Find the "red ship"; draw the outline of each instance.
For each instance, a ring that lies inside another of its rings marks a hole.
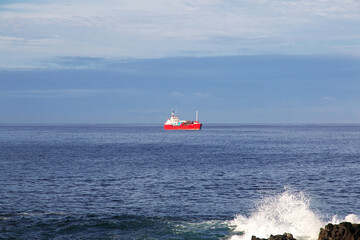
[[[196,111],[196,120],[194,121],[183,120],[179,120],[179,116],[175,116],[174,111],[172,111],[171,117],[165,122],[164,127],[165,130],[200,130],[202,126],[202,125],[198,120],[198,111]]]

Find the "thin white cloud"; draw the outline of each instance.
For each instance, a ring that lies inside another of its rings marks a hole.
[[[57,56],[70,56],[136,58],[150,58],[193,54],[199,56],[232,55],[267,53],[274,54],[312,54],[339,53],[341,45],[345,50],[347,45],[356,50],[351,53],[360,56],[360,50],[352,45],[358,45],[360,20],[360,3],[355,0],[314,0],[294,1],[276,0],[272,1],[264,0],[227,1],[213,0],[192,1],[188,0],[156,0],[152,1],[142,0],[68,1],[55,0],[47,3],[19,3],[7,5],[0,12],[0,45],[0,51],[7,51],[8,55],[21,57],[20,52],[45,58]],[[0,66],[5,62],[0,60]]]
[[[0,96],[5,97],[22,97],[20,98],[27,97],[58,97],[79,96],[86,96],[93,95],[99,91],[92,89],[32,89],[30,90],[6,90],[0,91]]]
[[[187,96],[185,94],[180,92],[175,91],[171,93],[171,96],[177,98],[183,98]]]
[[[332,98],[328,96],[326,96],[322,98],[323,100],[328,101],[332,100]]]
[[[137,89],[127,88],[100,89],[73,88],[75,89],[38,89],[16,90],[0,90],[0,97],[5,97],[36,98],[42,98],[75,97],[85,97],[103,95],[112,95],[137,96],[143,94],[143,92]]]
[[[195,95],[197,97],[203,98],[207,98],[211,96],[202,92],[196,92]]]
[[[18,49],[22,47],[26,48],[31,47],[40,47],[42,48],[47,45],[56,45],[60,42],[56,39],[47,38],[33,39],[27,39],[22,37],[0,36],[0,50],[3,49],[9,49],[11,48]]]

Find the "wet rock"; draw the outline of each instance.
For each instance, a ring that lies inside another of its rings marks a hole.
[[[325,228],[321,228],[320,231],[318,240],[360,240],[360,224],[354,224],[347,222],[343,222],[341,223],[336,225],[330,224],[326,225]]]
[[[272,235],[268,238],[267,239],[263,238],[258,238],[254,236],[252,236],[251,240],[295,240],[297,239],[293,238],[293,235],[289,233],[285,233],[282,235]]]

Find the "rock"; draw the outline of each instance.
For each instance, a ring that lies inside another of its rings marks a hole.
[[[354,224],[347,222],[343,222],[341,223],[336,225],[330,224],[326,225],[325,228],[321,228],[320,231],[318,240],[360,240],[360,224]]]
[[[289,233],[285,233],[282,235],[277,235],[275,236],[271,235],[268,239],[262,238],[258,238],[254,236],[252,236],[251,240],[295,240],[297,239],[293,238],[293,235]]]
[[[339,224],[331,224],[331,223],[320,229],[318,240],[360,240],[360,224],[353,224],[349,222],[343,222]],[[274,236],[272,235],[268,238],[257,238],[256,236],[252,236],[251,240],[296,240],[291,233],[285,233],[282,235],[278,235]]]

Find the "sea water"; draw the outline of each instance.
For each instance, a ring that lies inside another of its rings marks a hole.
[[[260,237],[289,232],[299,239],[317,239],[319,229],[329,222],[337,223],[342,221],[359,222],[360,210],[360,125],[234,125],[206,124],[201,131],[164,131],[161,125],[4,125],[0,126],[0,239],[230,239],[249,240],[253,234]]]

